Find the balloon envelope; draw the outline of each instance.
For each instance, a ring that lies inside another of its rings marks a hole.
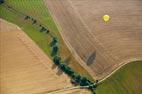
[[[109,15],[104,15],[103,18],[104,21],[107,22],[109,21],[110,17]]]

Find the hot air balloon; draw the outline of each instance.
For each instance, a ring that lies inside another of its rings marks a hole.
[[[108,15],[104,15],[103,18],[104,21],[107,22],[110,20],[110,16]]]

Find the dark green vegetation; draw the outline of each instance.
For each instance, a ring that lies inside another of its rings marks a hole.
[[[34,1],[30,0],[29,1],[25,0],[21,1],[17,0],[11,1],[12,0],[7,0],[6,3],[2,4],[0,7],[1,10],[0,17],[18,25],[20,27],[38,44],[40,48],[42,48],[45,53],[52,58],[54,63],[74,81],[76,85],[84,86],[89,85],[91,85],[88,89],[89,89],[94,92],[95,92],[96,85],[92,85],[94,83],[88,79],[89,76],[84,76],[84,74],[86,75],[88,73],[76,62],[75,62],[74,58],[71,59],[72,63],[68,65],[65,62],[64,64],[64,59],[69,58],[66,56],[70,56],[71,54],[67,49],[59,33],[57,28],[48,12],[46,7],[44,7],[42,0],[38,0]],[[31,6],[36,6],[36,8],[35,8]],[[80,73],[78,73],[74,71],[78,71]],[[39,7],[41,8],[38,8]]]
[[[56,55],[53,57],[53,62],[65,73],[72,79],[72,83],[75,85],[79,85],[83,88],[86,88],[92,91],[93,94],[96,94],[97,81],[96,83],[91,82],[88,78],[87,78],[83,76],[82,76],[70,68],[67,64],[63,63],[62,59],[60,59],[62,58]]]
[[[142,60],[141,62],[137,61],[138,62],[133,62],[128,64],[124,66],[120,69],[113,75],[102,83],[97,87],[97,94],[142,94]]]
[[[0,4],[4,3],[4,0],[0,0]]]

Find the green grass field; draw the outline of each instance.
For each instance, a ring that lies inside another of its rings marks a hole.
[[[81,74],[86,76],[91,79],[90,75],[83,69],[73,57],[67,47],[63,41],[63,40],[60,35],[58,30],[47,8],[44,4],[43,0],[6,0],[6,2],[5,3],[11,6],[15,9],[28,15],[28,16],[32,16],[34,18],[39,22],[50,29],[51,33],[55,35],[59,40],[60,46],[59,44],[60,50],[60,54],[63,59],[64,60],[68,58],[70,58],[70,62],[69,66],[73,69]],[[31,24],[33,22],[26,21],[25,22],[24,17],[20,16],[15,13],[10,12],[10,11],[1,5],[0,8],[0,17],[17,25],[24,31],[25,31],[27,35],[31,37],[32,40],[37,43],[40,48],[51,58],[50,56],[51,50],[49,46],[50,41],[51,43],[51,38],[46,34],[39,32],[39,27],[36,26]]]
[[[97,94],[142,94],[142,85],[141,87],[142,83],[142,62],[137,62],[139,61],[131,63],[130,63],[124,66],[113,75],[98,86],[97,90]]]

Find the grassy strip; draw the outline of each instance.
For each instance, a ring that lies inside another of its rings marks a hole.
[[[69,63],[69,66],[76,71],[92,80],[93,81],[92,77],[91,77],[85,69],[81,66],[80,65],[75,59],[72,55],[70,51],[68,49],[60,35],[56,26],[54,22],[42,0],[20,0],[22,1],[16,0],[6,0],[5,2],[9,5],[13,7],[15,9],[19,11],[21,11],[26,14],[30,16],[35,18],[36,20],[37,18],[39,23],[44,24],[44,26],[49,28],[52,32],[59,40],[60,46],[59,44],[60,54],[64,61],[68,61],[66,62]],[[31,23],[23,20],[23,19],[24,18],[19,15],[15,15],[15,14],[10,12],[6,9],[1,6],[0,7],[0,17],[9,21],[17,25],[22,28],[22,30],[26,32],[28,36],[30,36],[32,40],[34,40],[43,51],[49,56],[51,52],[51,50],[48,45],[52,40],[51,38],[46,35],[39,32],[37,32],[38,27],[36,26],[31,25]]]
[[[97,90],[97,94],[141,94],[142,92],[142,85],[141,87],[142,83],[142,61],[140,62],[141,61],[136,61],[131,63],[130,63],[124,66],[113,75],[98,86]]]

